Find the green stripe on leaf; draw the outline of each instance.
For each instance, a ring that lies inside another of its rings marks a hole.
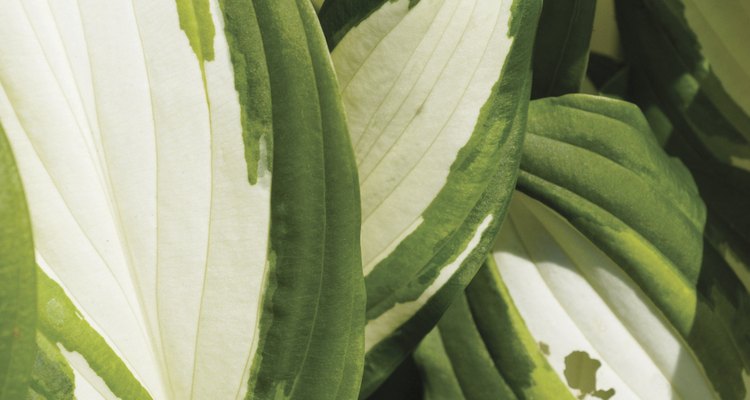
[[[193,50],[201,64],[206,61],[212,61],[214,58],[214,52],[213,43],[215,35],[215,29],[210,11],[209,0],[176,0],[180,26],[185,33]]]
[[[3,130],[0,125],[0,222],[0,289],[0,400],[16,400],[25,397],[36,350],[35,338],[36,316],[36,287],[34,254],[30,221],[22,185],[11,148]]]
[[[80,354],[86,361],[90,369],[103,380],[114,395],[122,399],[148,400],[152,398],[117,352],[113,350],[107,342],[84,318],[63,289],[39,268],[37,272],[38,292],[38,330],[51,345],[56,346],[66,352],[74,352]],[[48,356],[54,359],[60,360],[55,356]],[[68,368],[60,367],[64,370]]]

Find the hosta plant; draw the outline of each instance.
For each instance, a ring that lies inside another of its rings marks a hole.
[[[264,399],[750,399],[750,310],[745,165],[746,54],[730,40],[746,27],[747,5],[737,0],[716,11],[705,1],[623,1],[616,4],[628,68],[615,74],[599,96],[577,94],[587,70],[605,76],[588,60],[596,10],[595,0],[277,0],[0,0],[0,399]]]

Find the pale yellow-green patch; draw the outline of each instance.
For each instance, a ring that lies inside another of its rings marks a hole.
[[[185,33],[189,41],[191,47],[201,64],[206,61],[212,61],[214,57],[213,43],[215,34],[215,28],[213,23],[208,0],[176,0],[180,26]]]
[[[46,314],[50,324],[52,324],[57,328],[61,328],[64,323],[65,316],[65,312],[62,305],[58,300],[53,298],[48,301],[45,308]]]
[[[664,255],[646,241],[636,232],[629,230],[615,230],[611,234],[629,254],[636,255],[639,264],[648,266],[649,280],[658,285],[660,296],[665,299],[667,304],[677,305],[671,311],[679,314],[675,315],[685,332],[689,332],[695,317],[695,311],[697,303],[697,295],[692,286]]]

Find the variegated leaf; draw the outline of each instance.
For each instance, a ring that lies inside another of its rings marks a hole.
[[[431,327],[476,272],[502,220],[514,184],[522,140],[530,81],[530,56],[540,5],[536,0],[472,0],[370,1],[326,0],[319,15],[331,47],[358,166],[362,201],[362,252],[367,291],[366,362],[362,396],[369,394],[385,379]]]
[[[703,239],[705,212],[692,179],[682,164],[665,156],[650,133],[646,121],[634,106],[618,101],[579,95],[534,102],[530,109],[529,134],[519,177],[519,189],[537,200],[518,194],[492,255],[511,297],[535,340],[545,344],[549,364],[577,395],[602,391],[626,398],[744,399],[747,394],[750,365],[750,297],[724,260]],[[582,379],[596,379],[596,385],[572,384],[565,371],[573,363],[583,363],[592,367]]]
[[[633,105],[604,98],[574,95],[535,101],[530,105],[528,135],[519,177],[519,186],[488,263],[437,326],[441,344],[426,344],[417,352],[445,353],[451,364],[427,363],[422,370],[455,376],[456,386],[467,399],[513,398],[744,399],[747,395],[750,342],[750,297],[712,247],[704,247],[701,231],[706,217],[694,184],[682,165],[665,156],[649,131],[644,118]]]
[[[291,398],[351,398],[358,392],[361,367],[364,293],[359,252],[359,212],[357,175],[339,95],[325,43],[309,0],[263,1],[238,0],[80,1],[3,0],[0,7],[0,117],[7,130],[28,198],[39,266],[50,277],[49,290],[40,285],[41,332],[73,369],[78,398],[168,399]]]

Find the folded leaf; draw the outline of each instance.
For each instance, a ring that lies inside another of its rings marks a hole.
[[[573,399],[572,395],[547,362],[545,356],[548,350],[544,342],[536,342],[523,321],[497,271],[494,261],[490,257],[466,290],[465,296],[460,296],[442,318],[437,327],[423,340],[415,354],[422,370],[428,391],[433,398],[500,399]]]
[[[450,359],[445,350],[442,338],[438,329],[434,329],[427,335],[426,335],[413,354],[416,363],[421,372],[421,377],[423,381],[425,400],[465,400],[454,369]]]
[[[28,198],[38,262],[69,299],[39,305],[47,327],[39,330],[74,368],[76,397],[137,399],[274,398],[352,398],[358,393],[362,362],[364,290],[359,251],[359,206],[356,167],[327,50],[310,1],[202,0],[103,2],[85,0],[77,2],[9,1],[0,5],[0,117],[7,130]]]
[[[522,140],[530,81],[530,55],[540,4],[534,0],[499,1],[485,0],[466,2],[452,0],[394,1],[370,1],[326,0],[319,15],[329,43],[341,90],[357,161],[362,199],[362,254],[367,291],[366,360],[362,397],[366,397],[382,382],[429,331],[452,300],[464,288],[479,267],[502,219],[514,184]]]
[[[725,263],[703,240],[705,213],[694,183],[682,165],[667,157],[657,145],[644,118],[633,105],[610,99],[578,95],[533,102],[530,108],[529,130],[519,180],[520,193],[515,199],[492,254],[510,296],[534,339],[545,344],[549,364],[577,395],[621,396],[625,398],[746,398],[750,361],[750,297]]]
[[[36,313],[36,287],[31,225],[22,185],[14,157],[2,126],[0,126],[0,222],[0,289],[0,400],[13,400],[25,397],[36,350],[35,339]]]
[[[489,258],[468,287],[464,296],[460,296],[442,318],[437,327],[420,344],[415,357],[423,371],[423,378],[431,398],[440,399],[464,398],[470,399],[574,399],[573,395],[549,365],[545,357],[549,354],[548,344],[541,342],[536,342],[513,303],[507,288],[500,277],[493,259]]]

